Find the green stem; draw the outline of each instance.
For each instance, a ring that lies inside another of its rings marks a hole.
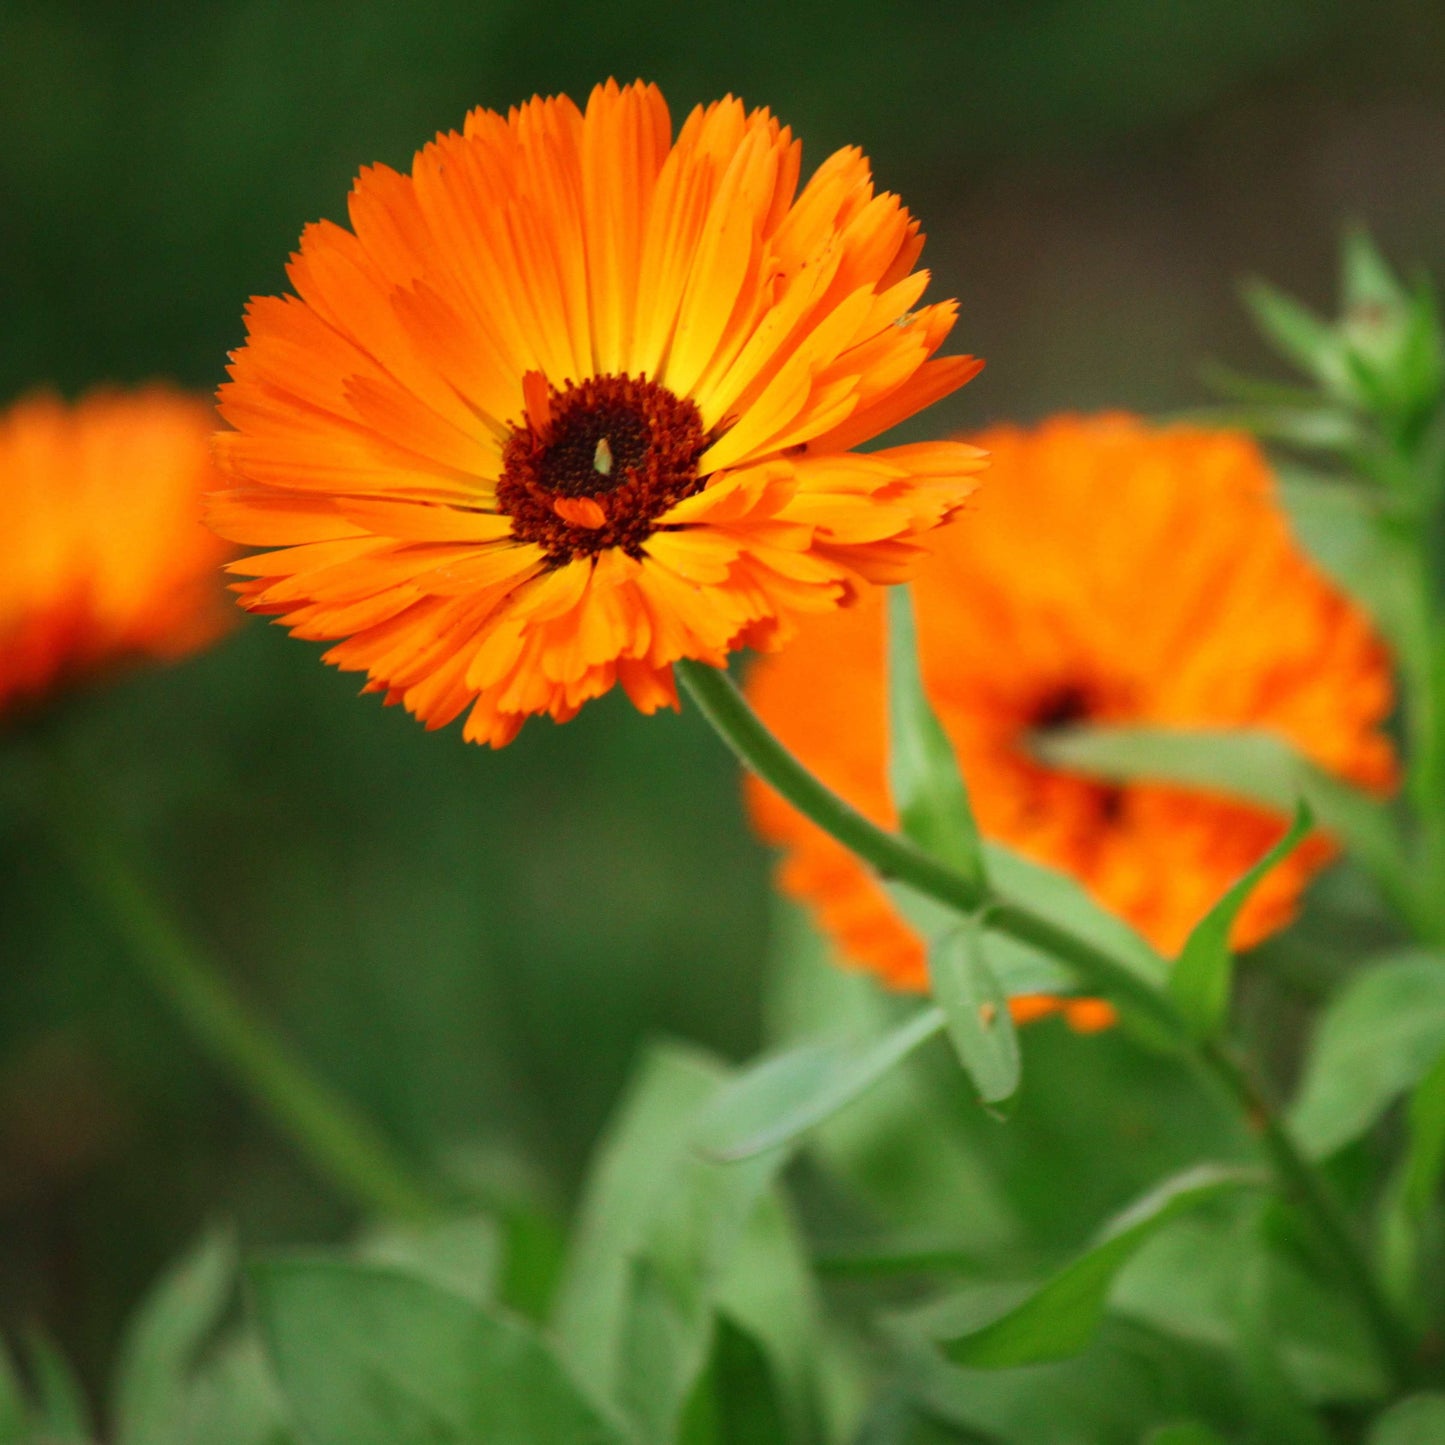
[[[48,814],[55,839],[77,877],[107,913],[133,965],[170,1007],[205,1054],[266,1112],[318,1171],[363,1209],[398,1218],[422,1219],[435,1216],[442,1208],[435,1193],[415,1180],[410,1169],[363,1115],[304,1066],[267,1024],[248,1010],[210,958],[182,931],[99,819],[95,789],[83,790],[70,769],[57,762],[51,768],[54,796]]]
[[[1300,1150],[1274,1108],[1239,1061],[1217,1042],[1200,1044],[1201,1059],[1216,1080],[1228,1090],[1258,1134],[1278,1176],[1310,1220],[1342,1279],[1356,1298],[1383,1355],[1403,1386],[1418,1375],[1418,1357],[1411,1331],[1396,1312],[1375,1275],[1342,1207],[1318,1170]]]
[[[686,691],[738,758],[791,804],[887,879],[899,881],[923,895],[965,915],[987,909],[986,926],[1061,960],[1093,988],[1142,1014],[1177,1038],[1184,1038],[1184,1025],[1170,1004],[1137,973],[1098,947],[1016,901],[1002,898],[986,886],[963,877],[903,837],[880,828],[806,770],[770,732],[723,670],[685,659],[673,665]]]
[[[673,666],[685,690],[740,760],[798,810],[886,878],[893,879],[950,908],[970,914],[987,909],[987,926],[1051,955],[1075,972],[1084,984],[1142,1012],[1225,1089],[1262,1140],[1281,1185],[1311,1220],[1334,1257],[1342,1279],[1355,1297],[1385,1360],[1403,1383],[1416,1374],[1415,1353],[1409,1331],[1395,1315],[1343,1213],[1318,1171],[1299,1151],[1285,1127],[1248,1075],[1216,1044],[1196,1040],[1170,1001],[1109,954],[1018,902],[1000,897],[991,887],[964,878],[902,838],[879,828],[805,769],[762,722],[725,671],[686,659]]]

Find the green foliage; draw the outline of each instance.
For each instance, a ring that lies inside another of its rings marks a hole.
[[[704,1115],[697,1142],[705,1153],[721,1161],[738,1161],[793,1142],[861,1097],[922,1043],[935,1036],[944,1025],[944,1014],[936,1008],[919,1011],[904,1023],[878,1037],[863,1040],[848,1038],[810,1041],[752,1064],[724,1087]]]
[[[1021,1067],[1020,1051],[1005,991],[987,960],[981,919],[962,919],[956,927],[932,941],[928,954],[929,972],[935,998],[943,1013],[948,1036],[982,1103],[998,1106],[1008,1100],[1019,1087]]]
[[[889,783],[901,831],[924,849],[976,884],[984,883],[985,871],[980,837],[954,751],[932,707],[924,687],[912,600],[909,589],[899,586],[888,590]]]
[[[1228,938],[1238,914],[1262,879],[1301,843],[1314,824],[1309,805],[1301,801],[1287,834],[1217,900],[1188,936],[1170,975],[1170,993],[1177,1007],[1198,1038],[1208,1038],[1218,1034],[1225,1024],[1231,992],[1233,958]]]
[[[1317,1156],[1329,1155],[1368,1130],[1391,1103],[1423,1078],[1445,1053],[1445,958],[1434,952],[1409,950],[1374,960],[1330,1001],[1317,1026],[1298,1095],[1290,1112],[1290,1127],[1305,1148]]]
[[[1156,1232],[1182,1214],[1244,1187],[1259,1187],[1257,1174],[1218,1166],[1198,1166],[1151,1191],[1108,1225],[1093,1245],[1040,1287],[1006,1285],[975,1289],[932,1306],[909,1325],[937,1341],[950,1361],[980,1369],[1044,1363],[1076,1355],[1086,1348],[1100,1326],[1111,1285],[1121,1268]]]
[[[395,1268],[341,1260],[275,1260],[251,1267],[250,1280],[257,1315],[283,1392],[303,1431],[318,1445],[620,1445],[627,1438],[577,1386],[547,1342],[523,1324]]]
[[[1369,1435],[1367,1445],[1436,1445],[1445,1438],[1445,1394],[1431,1393],[1411,1396],[1395,1405],[1375,1422]]]

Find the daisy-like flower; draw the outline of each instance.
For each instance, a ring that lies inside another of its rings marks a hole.
[[[209,453],[216,418],[209,402],[156,384],[133,393],[101,391],[72,406],[44,394],[21,400],[0,416],[0,715],[35,701],[79,677],[136,659],[173,660],[205,645],[229,624],[231,612],[215,571],[231,550],[199,522],[202,499],[219,481]]]
[[[956,318],[953,302],[921,306],[920,229],[894,195],[877,194],[860,151],[836,152],[799,193],[800,145],[774,117],[731,98],[692,112],[674,141],[666,103],[655,86],[609,84],[595,89],[584,113],[566,98],[536,99],[504,116],[481,109],[417,154],[410,175],[378,166],[362,171],[350,197],[350,230],[326,222],[307,228],[288,271],[295,295],[254,300],[220,408],[234,430],[218,437],[218,458],[234,485],[215,499],[209,520],[225,538],[274,549],[235,563],[242,603],[309,639],[343,639],[326,657],[436,727],[469,710],[464,736],[502,746],[534,712],[564,720],[618,682],[644,712],[676,703],[671,664],[685,657],[720,665],[736,647],[778,648],[804,617],[854,600],[863,584],[903,580],[919,555],[918,538],[957,508],[982,460],[974,447],[945,441],[856,454],[851,449],[966,382],[982,364],[970,357],[932,359]]]
[[[1361,611],[1314,567],[1292,539],[1258,447],[1243,434],[1151,427],[1123,415],[1092,419],[1057,418],[1032,431],[1001,427],[977,438],[992,456],[990,478],[965,526],[942,530],[915,584],[921,662],[930,698],[957,753],[982,831],[1038,862],[1064,870],[1171,957],[1219,895],[1282,835],[1288,820],[1237,799],[1175,786],[1138,783],[1116,786],[1044,765],[1030,746],[1034,734],[1073,724],[1269,729],[1329,772],[1369,789],[1388,790],[1396,774],[1392,750],[1379,728],[1393,701],[1389,660]],[[881,824],[894,822],[885,780],[885,610],[866,598],[847,614],[809,620],[796,647],[755,667],[747,690],[763,718],[812,771]],[[926,987],[925,950],[857,859],[755,781],[749,795],[760,830],[783,849],[780,884],[812,906],[846,957],[905,990]],[[1288,922],[1307,879],[1331,854],[1316,838],[1268,875],[1239,916],[1232,942],[1246,948]],[[1067,1005],[1081,1028],[1108,1022],[1108,1005],[1082,999]],[[1024,1018],[1060,1006],[1053,1000],[1015,1001]]]

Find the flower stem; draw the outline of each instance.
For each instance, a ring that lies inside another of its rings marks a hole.
[[[685,690],[741,762],[803,814],[885,877],[901,882],[941,904],[970,914],[986,909],[986,926],[1054,956],[1078,975],[1085,985],[1115,997],[1161,1027],[1166,1036],[1224,1089],[1260,1137],[1282,1187],[1312,1221],[1344,1283],[1353,1294],[1387,1365],[1403,1384],[1417,1374],[1415,1351],[1409,1330],[1391,1308],[1348,1221],[1319,1171],[1300,1151],[1267,1099],[1224,1047],[1196,1039],[1167,997],[1098,947],[1016,901],[999,897],[990,886],[965,879],[903,838],[879,828],[804,768],[766,727],[725,671],[686,659],[673,665]]]
[[[51,759],[52,798],[47,813],[54,839],[78,880],[106,912],[132,964],[181,1021],[202,1051],[287,1134],[318,1173],[364,1210],[396,1218],[423,1219],[437,1215],[443,1206],[435,1190],[419,1182],[391,1145],[351,1103],[308,1070],[273,1030],[246,1007],[211,959],[181,929],[98,817],[97,792],[80,784],[73,769]]]

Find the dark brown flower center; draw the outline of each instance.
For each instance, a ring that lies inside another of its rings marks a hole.
[[[514,537],[540,545],[555,564],[617,546],[636,557],[659,516],[703,485],[697,463],[710,442],[696,404],[643,377],[601,376],[555,388],[532,372],[525,380],[526,412],[505,443],[497,499],[500,509],[511,517]]]
[[[1104,710],[1100,698],[1088,688],[1077,683],[1062,683],[1038,696],[1028,714],[1025,737],[1042,741],[1051,734],[1101,721]],[[1092,778],[1090,791],[1094,799],[1100,821],[1107,824],[1117,823],[1123,814],[1125,805],[1125,789],[1122,785]],[[1037,753],[1030,749],[1031,758],[1037,759]]]

